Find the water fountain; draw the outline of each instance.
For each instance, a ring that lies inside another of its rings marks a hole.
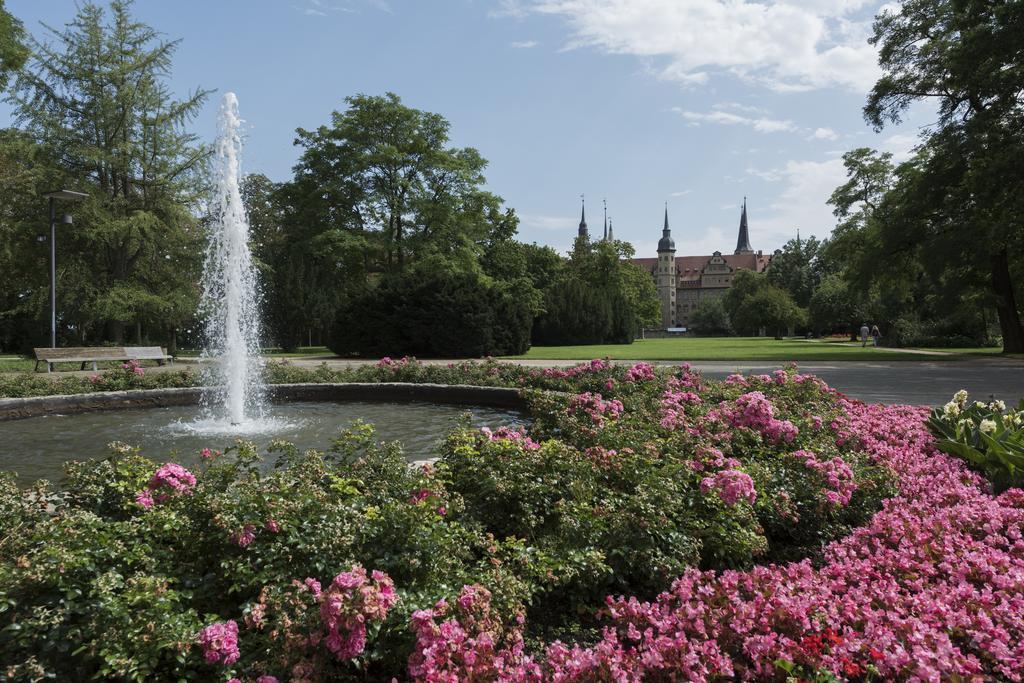
[[[204,263],[200,312],[205,317],[206,347],[202,355],[211,361],[207,370],[212,373],[210,388],[204,398],[208,422],[231,425],[233,431],[252,431],[245,428],[264,417],[264,387],[261,380],[262,363],[260,352],[259,290],[249,244],[249,227],[240,191],[241,123],[236,94],[229,92],[224,95],[220,109],[219,132],[216,144],[217,180],[214,222],[210,229]]]
[[[327,446],[339,429],[358,417],[379,424],[382,439],[403,441],[410,461],[430,457],[434,443],[470,409],[474,426],[516,425],[523,419],[516,411],[465,404],[464,397],[449,405],[426,402],[372,402],[375,392],[366,392],[365,401],[347,400],[333,404],[326,398],[276,403],[272,415],[267,413],[260,352],[259,289],[249,244],[249,227],[240,191],[241,122],[236,95],[229,92],[224,95],[220,112],[220,130],[216,145],[217,183],[214,212],[205,255],[200,312],[204,318],[207,341],[203,354],[206,377],[202,406],[169,404],[163,407],[134,410],[95,411],[90,407],[78,414],[62,414],[43,408],[38,416],[3,423],[3,442],[0,446],[0,470],[17,470],[27,483],[39,477],[58,481],[71,444],[75,442],[74,457],[81,459],[108,455],[108,442],[122,441],[142,446],[147,455],[158,458],[170,457],[187,465],[195,464],[201,448],[227,446],[238,436],[252,441],[259,437],[290,440],[302,449]]]

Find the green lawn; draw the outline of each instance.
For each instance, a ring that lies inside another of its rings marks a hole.
[[[676,338],[639,340],[632,344],[547,347],[533,347],[525,354],[513,358],[556,360],[583,360],[608,357],[615,359],[683,361],[711,360],[732,361],[832,361],[884,360],[891,361],[956,359],[959,353],[989,351],[978,349],[957,349],[947,355],[936,355],[869,347],[851,346],[835,343],[792,339],[782,340],[760,337],[699,338],[682,337]],[[946,349],[928,349],[928,351],[946,351]]]

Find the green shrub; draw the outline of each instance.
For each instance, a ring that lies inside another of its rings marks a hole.
[[[528,348],[533,315],[532,286],[526,281],[496,283],[474,273],[426,272],[422,269],[388,277],[378,284],[351,298],[338,313],[328,345],[331,350],[340,355],[356,354],[378,356],[388,353],[440,357],[475,357],[524,353]]]
[[[582,643],[594,639],[605,595],[626,594],[652,598],[689,568],[745,568],[764,561],[818,556],[823,545],[865,521],[891,490],[891,475],[851,445],[836,446],[842,416],[838,400],[815,380],[791,372],[709,383],[685,367],[660,370],[642,363],[628,369],[597,360],[572,368],[534,369],[496,363],[436,365],[391,359],[342,372],[298,371],[285,363],[270,366],[277,380],[439,381],[526,387],[534,420],[529,430],[456,428],[438,447],[436,465],[412,469],[395,443],[378,443],[371,426],[356,422],[322,452],[273,442],[265,455],[241,440],[224,453],[204,452],[196,472],[150,460],[131,447],[118,444],[107,459],[68,465],[62,488],[21,491],[10,476],[0,478],[0,670],[9,678],[162,680],[288,677],[296,666],[316,680],[386,680],[402,674],[415,637],[408,627],[413,612],[456,599],[464,585],[480,584],[492,593],[491,612],[504,625],[524,614],[527,643],[557,637]],[[394,605],[364,622],[366,645],[342,660],[323,645],[322,596],[339,576],[395,585]],[[238,660],[219,664],[210,659],[200,634],[232,623],[238,627]]]
[[[960,390],[945,406],[933,410],[927,423],[930,430],[936,437],[936,446],[941,450],[965,460],[971,468],[979,472],[991,481],[996,492],[1001,492],[1011,487],[1024,487],[1024,398],[1015,409],[1008,409],[1002,401],[970,402],[966,391]]]

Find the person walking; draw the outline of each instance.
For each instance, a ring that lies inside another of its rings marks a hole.
[[[867,341],[869,334],[869,328],[866,322],[863,322],[860,328],[860,338],[862,342],[862,348],[866,347]]]
[[[873,347],[878,347],[878,343],[881,336],[879,327],[875,324],[876,325],[872,325],[870,333],[873,341]]]

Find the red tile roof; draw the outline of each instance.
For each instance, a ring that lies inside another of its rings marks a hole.
[[[721,254],[727,265],[734,269],[741,268],[763,273],[770,260],[770,255],[751,253],[744,254]],[[701,271],[712,257],[712,255],[701,256],[682,256],[676,257],[676,272],[679,280],[698,279]],[[656,273],[659,258],[638,258],[630,259],[632,263],[652,274]]]

